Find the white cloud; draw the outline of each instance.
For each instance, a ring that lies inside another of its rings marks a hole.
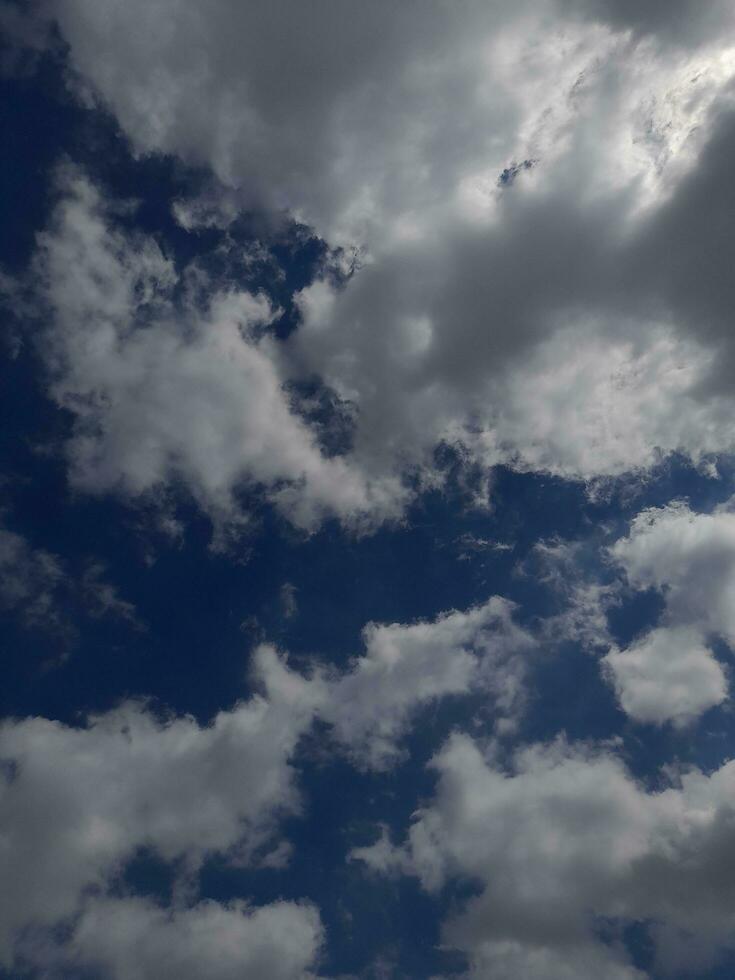
[[[102,969],[109,980],[200,980],[204,977],[219,980],[306,980],[315,976],[311,970],[320,948],[322,932],[319,914],[313,905],[282,902],[251,909],[239,901],[227,906],[205,900],[189,908],[167,911],[142,898],[97,899],[88,904],[67,946],[55,956],[66,965]]]
[[[18,884],[0,900],[0,959],[10,964],[26,929],[37,937],[60,921],[82,916],[73,943],[52,955],[100,957],[123,977],[136,968],[153,977],[156,951],[209,916],[236,934],[255,923],[238,911],[206,906],[151,913],[150,931],[125,959],[125,940],[114,934],[95,937],[99,917],[120,915],[121,931],[140,929],[146,904],[136,898],[122,904],[105,897],[106,889],[127,860],[140,848],[149,848],[168,861],[180,861],[183,876],[193,882],[203,858],[218,852],[234,863],[281,867],[288,858],[289,843],[276,837],[279,816],[299,810],[299,800],[290,759],[298,741],[317,716],[330,725],[337,741],[359,765],[384,770],[401,759],[400,742],[418,709],[445,696],[481,693],[501,733],[511,728],[524,702],[524,657],[534,648],[534,640],[513,621],[514,605],[496,596],[479,607],[443,614],[431,622],[366,626],[364,633],[366,652],[341,674],[315,670],[309,679],[289,670],[273,646],[261,645],[254,651],[254,677],[264,693],[219,714],[204,728],[189,717],[156,717],[144,703],[126,702],[110,712],[89,718],[86,727],[74,728],[42,718],[7,720],[0,725],[0,757],[5,763],[0,791],[0,873]],[[312,929],[314,943],[297,943],[311,958],[318,930]],[[102,897],[90,905],[85,898],[92,892]]]
[[[405,847],[390,853],[383,838],[373,855],[368,847],[353,855],[381,870],[417,874],[426,889],[435,890],[454,878],[476,880],[482,890],[444,924],[443,941],[468,953],[471,977],[511,975],[533,980],[562,980],[591,973],[615,980],[629,980],[643,975],[630,964],[620,943],[605,944],[596,930],[596,922],[621,923],[637,920],[658,922],[659,957],[666,958],[668,936],[691,934],[690,954],[696,959],[697,941],[711,955],[731,942],[735,905],[729,873],[735,831],[732,816],[735,764],[730,762],[708,776],[695,769],[682,773],[660,792],[647,792],[634,782],[612,750],[570,746],[563,741],[518,750],[508,771],[466,736],[453,735],[432,763],[439,776],[435,799],[416,813]]]
[[[180,279],[153,240],[111,228],[111,214],[98,192],[83,176],[68,170],[61,175],[64,193],[50,230],[41,235],[35,270],[53,315],[43,341],[52,376],[51,394],[76,418],[75,434],[68,449],[73,484],[94,493],[115,490],[134,495],[153,492],[174,479],[183,479],[200,504],[218,521],[239,517],[234,494],[240,484],[259,486],[296,524],[309,528],[327,512],[353,523],[395,513],[403,493],[397,480],[369,481],[343,457],[325,457],[309,427],[291,410],[278,368],[277,343],[254,333],[275,314],[264,297],[235,289],[210,291],[204,311],[189,294],[177,305],[171,291]]]
[[[298,907],[268,907],[251,913],[209,905],[156,910],[141,899],[114,900],[105,893],[115,876],[139,848],[150,848],[165,860],[180,862],[181,874],[194,885],[202,859],[218,852],[234,863],[281,867],[288,858],[289,844],[276,836],[279,816],[299,810],[299,800],[290,759],[298,741],[317,716],[330,725],[337,741],[359,765],[384,770],[401,758],[400,742],[418,709],[445,696],[481,693],[501,733],[511,728],[524,702],[524,657],[534,648],[532,637],[513,622],[514,605],[496,596],[481,606],[408,625],[368,625],[364,632],[366,652],[341,674],[315,671],[309,679],[289,670],[273,646],[261,645],[254,651],[254,677],[265,693],[219,714],[204,728],[188,717],[156,717],[146,705],[129,701],[75,729],[43,718],[4,721],[0,727],[0,758],[5,762],[0,792],[0,872],[18,885],[0,899],[0,957],[7,965],[30,948],[37,959],[50,942],[42,939],[59,921],[76,921],[71,940],[48,956],[107,964],[113,976],[156,976],[156,960],[172,942],[184,949],[205,921],[234,935],[262,933],[255,923],[291,913],[302,921],[301,939],[295,934],[293,957],[282,963],[311,962],[320,937],[314,912]],[[223,977],[261,962],[249,947],[221,965]],[[109,919],[119,923],[111,932],[99,924]],[[272,955],[272,944],[266,934],[263,956]],[[142,932],[140,942],[127,942],[135,930]],[[24,946],[23,935],[32,935],[31,947]],[[194,957],[192,970],[204,969]]]
[[[663,597],[664,607],[659,625],[636,639],[625,651],[613,646],[602,661],[603,670],[615,688],[622,707],[631,717],[641,722],[685,724],[728,697],[727,677],[711,650],[712,637],[719,637],[731,646],[735,643],[735,618],[732,611],[735,594],[735,514],[723,507],[710,514],[693,512],[681,501],[663,507],[644,510],[631,523],[629,534],[611,546],[610,555],[621,566],[631,587],[636,590],[656,589]]]
[[[623,709],[628,715],[638,721],[659,724],[669,721],[681,726],[695,719],[705,710],[724,701],[728,695],[727,681],[722,668],[712,654],[698,630],[688,627],[662,627],[652,630],[624,650],[612,649],[602,660],[604,668],[608,670]]]
[[[355,660],[351,668],[331,684],[321,713],[332,725],[336,738],[345,744],[359,764],[379,769],[388,767],[401,757],[399,741],[417,710],[443,697],[484,691],[493,708],[496,724],[500,732],[512,727],[524,701],[524,657],[535,647],[532,637],[513,622],[513,605],[500,597],[493,597],[486,603],[463,612],[449,612],[430,622],[384,625],[370,624],[364,629],[365,655]]]
[[[611,549],[612,556],[622,565],[632,586],[637,589],[657,589],[663,594],[666,604],[665,615],[667,622],[676,625],[694,624],[704,631],[718,634],[729,643],[735,644],[735,514],[721,508],[710,514],[693,512],[686,504],[676,502],[664,507],[645,510],[632,521],[629,535],[619,540]]]
[[[299,738],[312,722],[315,705],[310,683],[289,672],[270,649],[260,647],[255,656],[256,677],[266,693],[218,714],[207,728],[187,716],[159,720],[143,705],[128,701],[113,711],[90,718],[86,728],[73,728],[42,718],[4,721],[0,727],[0,756],[6,764],[0,790],[0,862],[3,880],[15,882],[0,898],[0,955],[6,964],[12,961],[14,944],[22,928],[50,926],[77,913],[89,888],[104,888],[129,858],[141,847],[151,847],[165,860],[182,859],[188,874],[194,872],[208,853],[220,852],[237,862],[252,862],[272,839],[279,815],[298,809],[299,801],[289,760]]]
[[[594,977],[598,980],[644,980],[645,974],[624,961],[623,956],[617,957],[594,942],[582,942],[560,951],[542,947],[533,947],[518,941],[500,941],[480,945],[472,954],[472,966],[466,978],[474,980],[484,980],[488,978],[514,977],[518,980],[579,980],[583,977]]]

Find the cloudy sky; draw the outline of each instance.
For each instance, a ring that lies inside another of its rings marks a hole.
[[[0,359],[0,616],[0,980],[727,980],[735,974],[735,723],[730,697],[735,631],[735,6],[725,0],[0,0]]]

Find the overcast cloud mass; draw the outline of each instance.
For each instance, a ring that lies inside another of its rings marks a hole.
[[[735,646],[735,225],[735,6],[714,0],[0,0],[0,116],[7,153],[0,165],[0,294],[3,430],[0,436],[0,600],[4,661],[0,699],[0,980],[667,980],[726,980],[735,972],[735,721],[729,696]]]

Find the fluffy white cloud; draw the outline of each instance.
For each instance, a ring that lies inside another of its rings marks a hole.
[[[360,764],[380,769],[395,763],[400,757],[399,740],[418,709],[442,697],[484,691],[493,709],[500,732],[512,727],[524,699],[524,658],[535,646],[532,637],[512,621],[513,605],[500,597],[492,597],[488,602],[464,612],[447,613],[430,622],[383,625],[369,624],[364,631],[366,651],[340,678],[332,682],[322,710],[323,717],[332,724],[336,738],[345,744]]]
[[[416,874],[430,891],[457,877],[476,881],[481,891],[444,924],[444,942],[468,953],[471,977],[518,975],[526,980],[564,980],[592,974],[615,980],[631,980],[644,976],[630,964],[619,941],[602,942],[603,922],[615,938],[615,926],[632,920],[657,922],[658,953],[663,963],[673,941],[689,934],[695,940],[688,949],[694,958],[698,940],[711,956],[730,943],[735,916],[735,897],[730,876],[735,829],[732,804],[735,781],[735,763],[729,763],[708,776],[696,770],[681,773],[661,792],[647,792],[633,780],[611,750],[571,746],[562,741],[518,751],[509,770],[465,735],[454,735],[431,763],[440,775],[435,799],[416,813],[405,848],[391,849],[386,840],[352,853],[378,870]]]
[[[693,720],[708,708],[721,703],[728,695],[727,682],[722,668],[706,645],[700,631],[689,627],[662,627],[651,631],[624,650],[612,649],[603,659],[602,664],[609,672],[623,709],[628,715],[638,721],[660,724],[670,720],[677,725],[684,725]]]
[[[233,288],[210,293],[204,310],[190,293],[176,303],[172,288],[185,285],[153,240],[111,228],[109,210],[96,189],[80,174],[67,170],[60,177],[64,192],[50,230],[40,236],[35,273],[53,317],[42,343],[52,376],[51,394],[76,418],[75,434],[68,448],[73,484],[93,492],[118,490],[135,495],[153,491],[172,479],[183,479],[199,502],[217,521],[238,515],[233,494],[240,485],[258,485],[297,524],[308,528],[325,513],[336,514],[349,523],[394,513],[403,494],[397,480],[368,481],[342,457],[325,457],[312,431],[291,409],[278,368],[277,342],[256,335],[257,327],[269,322],[274,313],[264,297]]]
[[[189,873],[195,872],[206,854],[222,851],[237,862],[253,862],[270,843],[279,815],[296,810],[299,803],[289,759],[301,734],[312,722],[315,705],[310,683],[289,671],[269,648],[260,648],[255,655],[255,674],[265,693],[220,714],[205,728],[189,717],[157,718],[144,705],[128,702],[108,713],[90,718],[85,728],[73,728],[41,718],[4,721],[0,727],[0,756],[4,764],[0,793],[0,863],[3,880],[15,882],[0,898],[0,955],[6,964],[12,961],[14,943],[25,926],[43,927],[74,915],[89,888],[103,888],[139,847],[150,847],[167,860],[180,859]]]
[[[168,911],[145,899],[99,899],[88,904],[66,948],[56,954],[64,965],[101,969],[110,980],[200,980],[205,977],[217,980],[306,980],[315,976],[311,970],[323,939],[319,914],[312,905],[280,902],[252,909],[238,902],[226,907],[214,902],[202,902],[192,907]]]
[[[727,670],[713,654],[713,640],[718,637],[732,647],[735,640],[735,621],[732,610],[735,593],[735,516],[729,503],[709,513],[696,513],[680,500],[663,507],[645,509],[631,521],[629,533],[604,550],[604,567],[619,572],[617,578],[604,584],[597,578],[588,579],[583,568],[590,567],[582,543],[542,542],[533,550],[544,578],[564,604],[562,612],[544,621],[543,630],[551,640],[571,640],[603,655],[600,662],[604,676],[614,687],[623,710],[636,721],[684,726],[729,697]],[[634,639],[624,650],[618,647],[608,627],[607,610],[635,591],[655,589],[664,602],[658,623]]]
[[[612,556],[622,565],[632,586],[637,589],[653,588],[662,592],[666,602],[665,615],[667,622],[677,625],[694,624],[704,631],[719,634],[729,643],[735,644],[735,514],[724,508],[709,514],[693,512],[685,503],[673,503],[665,507],[645,510],[632,521],[629,535],[615,543],[611,550]]]
[[[252,977],[275,953],[269,924],[296,917],[293,946],[282,954],[283,977],[296,976],[313,958],[321,937],[316,912],[301,906],[270,906],[252,911],[206,904],[164,911],[136,898],[122,900],[106,897],[106,889],[129,858],[140,848],[149,848],[168,861],[180,861],[183,876],[194,882],[203,857],[219,851],[238,864],[282,865],[286,842],[275,839],[278,817],[299,809],[290,758],[299,739],[317,717],[330,724],[335,738],[359,765],[383,770],[401,758],[400,742],[417,710],[444,696],[485,694],[482,711],[492,710],[499,733],[509,730],[523,704],[524,659],[535,646],[532,637],[513,622],[514,605],[496,596],[481,606],[413,624],[368,625],[364,632],[366,652],[341,674],[315,670],[309,679],[289,670],[273,647],[263,644],[254,651],[254,676],[264,693],[217,715],[206,728],[187,717],[156,717],[143,703],[131,702],[89,720],[85,728],[74,728],[41,718],[7,720],[0,725],[0,757],[4,764],[0,793],[0,872],[18,885],[0,899],[0,957],[8,965],[16,954],[83,963],[100,963],[116,977],[159,976],[157,964],[168,948],[187,949],[209,922],[215,934],[232,935],[233,953],[218,966],[224,979],[239,969]],[[58,921],[75,922],[69,942],[58,948],[45,937]],[[194,976],[212,952],[206,944],[191,961]],[[234,949],[235,942],[252,935],[263,937],[263,944]]]
[[[735,516],[726,506],[709,514],[692,512],[686,504],[677,501],[665,507],[645,510],[632,521],[629,533],[610,548],[610,555],[623,568],[629,583],[636,590],[655,589],[661,593],[665,603],[660,624],[621,651],[614,644],[602,661],[604,672],[616,689],[622,708],[634,719],[645,722],[687,724],[708,708],[728,698],[727,678],[710,647],[712,636],[718,636],[732,646],[735,641],[735,617],[732,612],[735,595]]]

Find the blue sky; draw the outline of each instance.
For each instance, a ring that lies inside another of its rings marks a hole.
[[[0,487],[0,606],[4,672],[0,699],[0,977],[17,978],[280,980],[526,980],[728,978],[735,968],[735,771],[730,683],[735,632],[735,523],[731,375],[734,14],[724,2],[631,5],[613,0],[429,3],[259,4],[86,0],[0,3],[2,417]]]

